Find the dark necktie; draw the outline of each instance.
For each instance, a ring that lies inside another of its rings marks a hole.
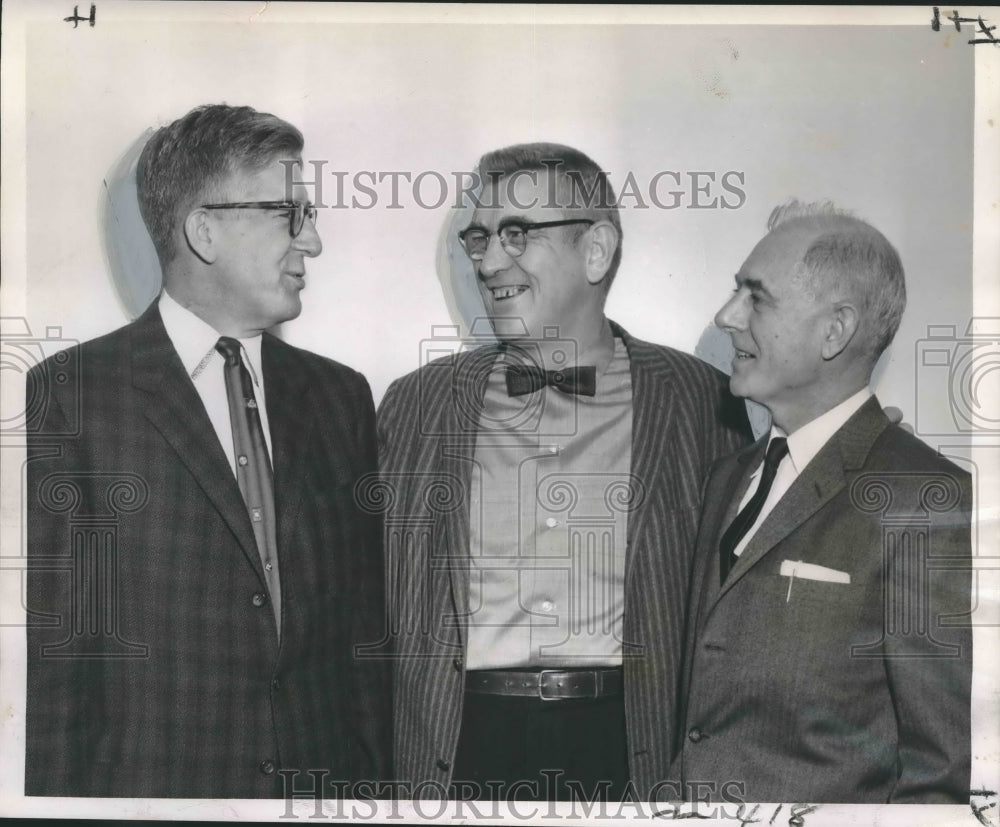
[[[236,474],[239,487],[247,507],[261,560],[279,635],[280,631],[280,594],[276,534],[276,523],[272,471],[251,376],[241,357],[241,346],[238,340],[221,336],[215,348],[225,359],[224,373],[236,459]]]
[[[565,393],[589,396],[594,396],[596,391],[596,368],[592,366],[572,367],[561,370],[545,370],[536,366],[508,365],[505,373],[508,396],[519,396],[535,392],[546,386],[551,386]]]
[[[772,486],[779,464],[788,452],[787,441],[784,437],[775,437],[771,441],[767,449],[759,484],[753,496],[737,515],[720,540],[719,552],[720,556],[720,585],[724,583],[731,569],[735,565],[737,558],[734,552],[740,542],[754,524],[759,516]]]

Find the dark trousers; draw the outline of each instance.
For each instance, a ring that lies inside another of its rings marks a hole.
[[[623,696],[592,699],[545,700],[466,692],[462,722],[453,776],[451,798],[462,800],[478,799],[540,801],[594,800],[620,801],[628,779],[624,708]]]

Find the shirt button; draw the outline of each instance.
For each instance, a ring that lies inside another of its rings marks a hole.
[[[274,678],[271,683],[272,690],[277,691],[280,689],[280,682],[278,678]]]
[[[545,525],[551,529],[556,528],[560,524],[558,519],[554,518],[555,517],[550,517],[545,520]]]
[[[255,400],[253,399],[249,399],[246,403],[246,407],[250,409],[255,409],[257,408],[257,404]]]
[[[541,607],[544,612],[551,612],[555,607],[552,601],[547,600],[542,602]]]
[[[248,463],[248,458],[244,455],[240,455],[238,458],[238,464],[241,466],[246,466]]]
[[[252,520],[255,522],[262,522],[262,509],[256,508],[251,509]]]
[[[450,769],[450,762],[443,759],[439,759],[436,761],[436,765],[439,770],[446,772]]]
[[[565,379],[565,375],[560,371],[556,371],[553,376],[553,380],[558,383],[562,383]]]
[[[276,769],[275,764],[271,759],[265,759],[260,763],[259,768],[260,772],[265,775],[270,775],[274,773]]]
[[[260,607],[264,606],[267,601],[267,597],[263,592],[258,592],[253,594],[252,599],[252,604],[256,607]]]
[[[273,565],[270,561],[266,561],[264,565],[265,570],[270,571],[273,569]]]
[[[688,736],[689,740],[694,743],[697,743],[705,737],[700,729],[695,727],[689,731]]]
[[[550,445],[548,448],[548,452],[551,454],[558,454],[560,450],[559,446],[557,445]]]

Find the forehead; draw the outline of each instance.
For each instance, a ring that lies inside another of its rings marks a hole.
[[[238,168],[228,179],[229,187],[242,193],[243,200],[309,200],[306,188],[300,183],[302,179],[301,161],[299,157],[280,158],[276,157],[260,169]]]
[[[764,237],[755,247],[741,267],[740,274],[747,278],[752,278],[768,285],[783,282],[795,272],[802,261],[809,246],[819,233],[814,227],[793,226],[780,226]]]
[[[489,182],[481,194],[471,222],[494,229],[505,217],[519,217],[537,221],[558,220],[565,217],[564,210],[559,205],[558,181],[551,180],[548,170],[522,170]]]

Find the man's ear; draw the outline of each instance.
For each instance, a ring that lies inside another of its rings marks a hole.
[[[213,225],[207,210],[200,208],[190,211],[185,220],[183,226],[186,241],[189,248],[206,264],[213,264],[218,254],[215,244],[216,239],[213,230]]]
[[[831,360],[844,351],[857,332],[860,318],[856,307],[848,303],[842,303],[835,307],[826,323],[825,334],[822,344],[821,353],[824,360]]]
[[[610,267],[618,246],[619,234],[613,225],[606,221],[600,221],[591,226],[587,234],[591,238],[587,251],[586,269],[588,282],[592,284],[598,284],[604,279]]]

